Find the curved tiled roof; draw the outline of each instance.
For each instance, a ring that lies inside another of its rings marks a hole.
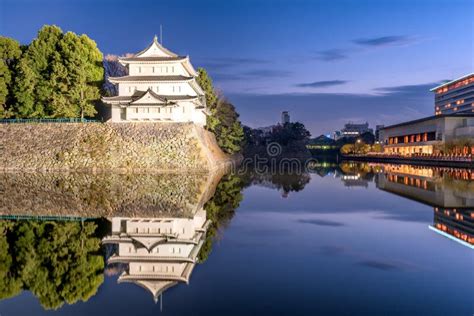
[[[192,100],[198,98],[198,96],[184,95],[161,95],[154,92],[152,90],[148,89],[147,91],[136,91],[133,95],[129,96],[120,96],[104,97],[101,99],[105,102],[125,102],[123,103],[133,102],[139,99],[145,95],[148,92],[158,99],[165,101]]]
[[[132,61],[140,61],[151,62],[170,61],[178,61],[183,60],[187,58],[186,56],[166,57],[151,56],[149,57],[138,57],[132,56],[134,57],[127,57],[119,58],[120,61],[125,61],[123,62]]]

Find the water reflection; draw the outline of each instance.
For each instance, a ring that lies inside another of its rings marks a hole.
[[[118,283],[129,282],[141,286],[150,292],[156,302],[163,291],[181,282],[188,283],[193,269],[197,261],[198,254],[202,247],[210,221],[207,220],[205,211],[201,209],[190,218],[165,217],[157,218],[129,218],[115,217],[111,219],[111,234],[105,237],[102,241],[104,245],[113,245],[116,250],[107,260],[108,265],[127,264],[125,269],[118,278]]]
[[[0,224],[0,298],[3,299],[16,296],[23,290],[29,290],[38,298],[41,305],[46,309],[57,309],[65,303],[71,304],[81,301],[86,301],[96,293],[103,280],[104,261],[100,251],[100,241],[97,228],[101,221],[71,221],[67,222],[49,221],[36,221],[2,220]]]
[[[0,174],[2,186],[0,200],[0,299],[16,297],[23,291],[31,291],[45,309],[56,309],[64,305],[88,300],[98,292],[104,281],[104,275],[117,277],[117,283],[129,283],[144,288],[156,303],[172,287],[178,288],[193,281],[192,272],[209,258],[215,242],[221,238],[244,198],[244,190],[254,186],[277,191],[284,198],[306,190],[307,185],[316,179],[335,178],[340,187],[367,190],[373,188],[428,205],[433,208],[433,221],[429,226],[431,230],[470,248],[474,248],[474,170],[359,163],[313,165],[307,173],[265,174],[250,171],[242,174],[165,174],[145,175],[107,174]],[[303,225],[316,225],[318,229],[347,229],[351,226],[327,217],[315,218],[311,217],[298,219],[297,223]],[[261,238],[278,230],[261,227],[258,236],[243,228],[247,238]],[[365,266],[388,269],[386,264],[363,259]],[[340,253],[340,246],[327,246],[322,253]],[[291,234],[289,230],[280,230],[279,236]],[[397,207],[396,212],[408,211]]]
[[[340,177],[345,186],[357,186],[368,187],[369,182],[374,181],[378,189],[403,197],[426,204],[433,207],[434,213],[433,225],[429,225],[430,229],[474,250],[474,170],[466,169],[401,165],[360,163],[354,162],[346,162],[334,168],[335,177]]]

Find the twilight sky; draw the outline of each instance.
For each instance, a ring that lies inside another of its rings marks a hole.
[[[154,34],[159,34],[159,25],[163,24],[163,45],[177,53],[190,56],[194,65],[207,67],[216,85],[236,105],[244,124],[254,127],[268,125],[278,121],[282,110],[289,110],[292,120],[302,121],[315,136],[338,129],[347,121],[389,124],[433,114],[433,94],[428,90],[441,81],[456,78],[474,71],[474,0],[289,0],[285,1],[235,0],[162,1],[82,0],[0,0],[0,34],[14,38],[25,44],[29,43],[43,24],[56,24],[66,31],[85,33],[96,41],[103,54],[122,54],[139,51],[150,43]]]

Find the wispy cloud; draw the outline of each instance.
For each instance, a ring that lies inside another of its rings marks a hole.
[[[325,134],[341,126],[345,122],[340,121],[342,112],[344,118],[361,118],[368,121],[371,125],[380,124],[388,125],[432,115],[433,111],[433,95],[428,89],[433,87],[432,83],[421,83],[412,87],[383,87],[374,89],[371,93],[360,94],[342,93],[325,93],[323,89],[304,89],[309,92],[301,93],[275,93],[271,94],[253,93],[232,93],[228,96],[237,106],[242,119],[248,125],[257,127],[267,123],[268,113],[274,113],[276,109],[285,109],[290,111],[295,119],[303,122],[313,135]]]
[[[401,96],[411,95],[430,94],[429,90],[434,87],[440,84],[442,82],[440,81],[436,82],[422,84],[410,85],[393,86],[387,87],[382,87],[374,88],[373,91],[378,94],[391,95],[395,94]]]
[[[310,224],[319,226],[323,226],[338,227],[343,226],[346,224],[339,222],[321,219],[299,219],[298,221],[299,223]]]
[[[319,51],[316,54],[315,59],[327,62],[334,62],[343,60],[349,58],[351,55],[374,49],[378,48],[394,46],[401,46],[418,43],[421,40],[417,37],[413,36],[397,35],[388,35],[386,36],[364,38],[353,39],[350,43],[358,45],[355,47],[347,48],[335,48]]]
[[[329,62],[342,60],[348,58],[347,52],[345,50],[339,49],[330,49],[326,50],[320,51],[316,53],[316,59]]]
[[[243,80],[261,79],[268,78],[278,78],[290,76],[291,72],[289,71],[274,69],[252,69],[254,70],[249,70],[241,72],[223,72],[211,73],[212,77],[217,81]]]
[[[230,57],[226,58],[221,58],[197,59],[197,64],[198,64],[207,69],[213,70],[217,71],[234,67],[242,67],[253,66],[257,65],[268,64],[269,61],[263,59],[248,57]]]
[[[414,41],[414,38],[406,36],[400,35],[394,35],[390,36],[386,36],[367,38],[362,38],[353,40],[353,43],[363,46],[370,47],[394,46],[398,46],[403,45],[410,43]]]
[[[307,88],[323,88],[335,86],[342,85],[348,82],[347,80],[328,80],[324,81],[318,81],[307,83],[300,83],[295,85],[296,87]]]

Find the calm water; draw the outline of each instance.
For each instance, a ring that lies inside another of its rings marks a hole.
[[[64,315],[432,315],[474,315],[474,171],[386,165],[345,164],[341,166],[315,166],[307,173],[296,175],[245,174],[195,180],[165,176],[123,177],[96,179],[91,176],[3,176],[2,239],[0,316],[53,314]],[[192,240],[181,253],[168,247],[178,239]],[[135,223],[143,224],[152,230],[134,234]],[[184,264],[177,257],[196,258]],[[165,225],[160,219],[173,224],[169,233]],[[177,182],[185,183],[192,189],[185,191]],[[20,199],[26,192],[33,196],[29,199]],[[174,253],[163,255],[164,248]],[[81,212],[88,215],[80,221]],[[206,226],[207,230],[192,229]],[[153,252],[158,248],[161,256]]]

